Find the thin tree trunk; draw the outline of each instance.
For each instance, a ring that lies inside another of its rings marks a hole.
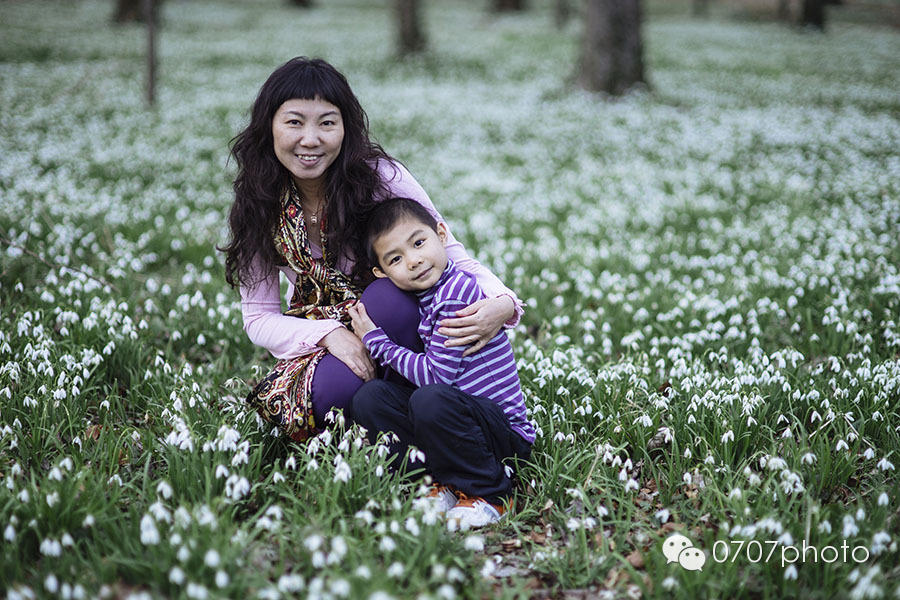
[[[156,73],[157,69],[156,46],[156,31],[155,0],[143,0],[143,12],[147,30],[147,65],[146,94],[148,105],[154,106],[156,97]]]
[[[709,0],[693,0],[692,5],[692,12],[694,16],[703,17],[707,17],[709,13]]]
[[[587,0],[585,29],[583,38],[578,78],[579,86],[591,91],[600,91],[615,95],[620,95],[637,84],[644,83],[643,54],[641,35],[641,9],[640,0]]]
[[[571,17],[572,9],[569,0],[556,0],[554,4],[554,20],[557,27],[562,28],[567,24]]]
[[[112,21],[117,24],[136,22],[145,22],[146,17],[143,7],[143,0],[115,0],[115,9],[112,17]],[[160,9],[163,0],[157,0],[154,4],[154,8],[152,12],[154,20],[157,24],[159,23]]]
[[[825,13],[823,0],[803,0],[803,4],[801,21],[801,25],[824,31],[825,25]]]
[[[288,4],[292,6],[303,8],[309,8],[313,6],[313,0],[288,0]]]
[[[498,12],[521,11],[525,9],[525,0],[493,0],[492,6],[493,12]]]
[[[777,16],[779,20],[784,21],[790,21],[790,0],[778,0],[777,12]]]
[[[421,24],[420,13],[420,0],[396,0],[396,12],[398,28],[398,49],[400,55],[407,55],[423,51],[427,45]]]

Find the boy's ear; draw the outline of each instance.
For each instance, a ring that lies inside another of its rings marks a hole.
[[[446,225],[442,222],[437,223],[437,232],[438,236],[442,243],[446,244],[448,235],[448,231]]]
[[[375,266],[373,268],[372,266],[372,271],[376,278],[384,278],[388,276],[379,268],[380,267]]]

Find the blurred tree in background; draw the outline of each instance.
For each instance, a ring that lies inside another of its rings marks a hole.
[[[398,51],[401,56],[422,52],[426,46],[426,39],[424,35],[421,21],[420,0],[396,0],[396,12],[398,39]]]
[[[572,13],[572,9],[569,0],[555,0],[554,5],[554,20],[557,27],[561,28],[567,24],[570,19]]]
[[[492,0],[492,11],[497,12],[520,11],[526,9],[526,4],[525,0]]]
[[[313,6],[313,0],[288,0],[288,4],[294,6],[304,8],[309,8]]]
[[[113,22],[119,24],[133,22],[145,22],[143,0],[115,0],[114,12],[112,18]],[[154,22],[158,23],[160,16],[160,10],[163,0],[155,0],[153,11]]]
[[[580,86],[590,91],[604,92],[615,95],[621,95],[636,85],[644,82],[643,49],[641,34],[641,0],[586,0],[584,31],[577,79]]]

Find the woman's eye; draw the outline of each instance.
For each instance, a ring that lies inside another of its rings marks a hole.
[[[335,124],[334,121],[328,120],[324,121],[323,121],[322,125],[325,126],[332,126]]]

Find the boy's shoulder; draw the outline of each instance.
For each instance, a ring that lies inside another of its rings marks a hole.
[[[448,276],[439,284],[434,296],[434,302],[437,304],[443,304],[451,302],[458,302],[467,305],[485,297],[474,276],[451,265],[451,271]]]

